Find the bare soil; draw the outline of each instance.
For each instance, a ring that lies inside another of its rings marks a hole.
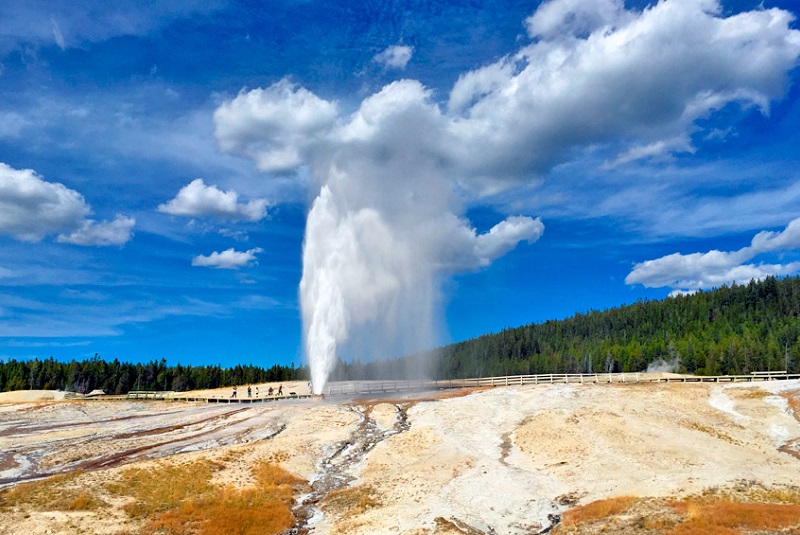
[[[0,396],[0,488],[9,489],[56,474],[74,474],[68,481],[51,485],[60,492],[84,491],[83,501],[92,505],[74,510],[37,501],[7,503],[0,492],[0,534],[141,534],[144,522],[124,514],[125,499],[109,493],[106,487],[130,467],[158,468],[203,459],[216,463],[212,484],[243,489],[253,484],[252,467],[265,460],[308,482],[308,494],[295,496],[296,532],[319,534],[542,534],[558,524],[565,511],[600,500],[626,496],[640,497],[638,519],[667,508],[667,503],[714,489],[741,487],[743,480],[762,489],[800,486],[800,424],[792,408],[800,406],[800,383],[794,381],[776,383],[547,385],[485,389],[458,396],[407,395],[393,400],[283,400],[279,403],[247,404],[63,400],[55,393],[11,393]],[[624,532],[663,533],[644,520]],[[212,395],[231,395],[226,389]]]

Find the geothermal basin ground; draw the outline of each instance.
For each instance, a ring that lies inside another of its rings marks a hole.
[[[7,393],[0,400],[0,534],[256,533],[383,534],[680,533],[800,533],[800,381],[732,384],[674,383],[529,385],[457,391],[401,394],[394,398],[284,400],[265,404],[221,404],[145,401],[57,400],[52,393]]]

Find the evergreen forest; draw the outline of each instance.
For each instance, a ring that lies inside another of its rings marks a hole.
[[[216,388],[236,385],[304,379],[309,376],[305,367],[275,365],[267,369],[249,365],[239,365],[229,368],[223,368],[219,365],[211,366],[167,366],[165,359],[144,364],[123,363],[115,359],[109,363],[96,354],[94,358],[78,361],[60,362],[53,359],[9,360],[0,363],[0,391],[34,389],[70,391],[85,394],[100,388],[108,394],[123,394],[133,390],[161,391],[166,390],[181,391]]]
[[[573,373],[640,372],[654,366],[664,370],[701,375],[747,374],[754,371],[785,371],[800,374],[800,277],[780,278],[770,277],[762,280],[653,301],[643,301],[613,309],[577,314],[567,319],[523,326],[453,344],[439,349],[439,378],[453,378],[531,374]]]
[[[800,374],[800,277],[781,278],[769,277],[763,280],[652,301],[646,300],[608,310],[579,313],[570,318],[526,325],[456,343],[433,350],[389,361],[360,363],[340,361],[332,376],[333,380],[366,379],[397,379],[420,373],[438,379],[534,374],[639,372],[654,368],[698,375],[746,374],[755,371],[783,371]],[[104,360],[97,355],[89,360],[62,362],[53,359],[9,360],[0,362],[0,390],[53,389],[85,393],[98,389],[117,394],[135,390],[171,390],[180,391],[276,381],[307,380],[309,376],[307,367],[275,365],[267,369],[254,366],[167,366],[164,359],[143,364],[133,364]]]

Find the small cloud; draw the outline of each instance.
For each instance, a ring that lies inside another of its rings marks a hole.
[[[658,141],[645,145],[632,147],[621,154],[612,162],[604,166],[605,169],[610,169],[618,166],[639,160],[652,159],[650,160],[669,159],[674,154],[679,152],[694,153],[695,149],[692,146],[688,136],[682,135],[671,138]]]
[[[237,241],[243,242],[249,240],[249,236],[247,232],[239,230],[235,230],[226,228],[222,228],[218,230],[218,234],[225,237],[231,238]]]
[[[82,227],[67,235],[63,234],[58,236],[57,240],[60,242],[86,246],[99,246],[122,245],[129,241],[132,237],[131,230],[135,224],[135,219],[117,214],[116,218],[112,221],[103,221],[98,223],[93,220],[86,220]]]
[[[373,60],[387,68],[403,70],[411,59],[413,54],[414,47],[402,45],[396,45],[386,48],[385,50],[374,56]]]
[[[212,252],[209,256],[199,255],[192,260],[192,266],[205,267],[210,267],[220,269],[236,269],[257,263],[255,255],[264,251],[260,248],[255,248],[242,252],[230,248],[221,252]]]
[[[723,129],[717,128],[712,129],[704,138],[704,140],[709,141],[726,141],[730,137],[735,135],[734,130],[731,126]]]
[[[544,225],[539,217],[535,219],[524,216],[513,216],[499,223],[490,229],[487,233],[476,236],[475,243],[475,252],[481,265],[489,265],[493,260],[502,256],[515,247],[520,242],[524,240],[532,244],[541,237],[544,231]]]
[[[53,37],[55,42],[61,50],[66,50],[66,45],[65,40],[62,32],[57,22],[53,17],[50,20]]]
[[[211,216],[226,219],[253,221],[257,221],[265,217],[268,204],[266,199],[253,199],[246,203],[240,203],[236,191],[223,191],[212,185],[207,186],[201,178],[197,178],[180,190],[175,198],[164,204],[158,206],[159,212],[175,215],[196,217]]]
[[[696,290],[686,290],[676,289],[671,291],[668,295],[668,297],[672,297],[689,296],[696,294],[699,290],[695,289]]]

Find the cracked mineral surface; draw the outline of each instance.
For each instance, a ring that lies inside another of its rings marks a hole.
[[[683,496],[745,480],[765,485],[798,485],[800,424],[794,411],[800,406],[800,381],[757,383],[715,384],[686,383],[654,384],[542,385],[441,393],[408,393],[395,398],[287,400],[263,404],[219,404],[149,401],[56,400],[53,395],[0,395],[0,487],[9,488],[53,474],[81,472],[77,477],[81,487],[95,494],[101,506],[85,511],[27,509],[21,505],[0,510],[0,533],[136,533],[142,526],[122,513],[123,502],[106,495],[105,484],[129,466],[156,469],[164,463],[183,463],[201,458],[215,461],[214,485],[242,487],[252,484],[251,468],[261,460],[273,463],[308,482],[305,492],[295,495],[293,534],[523,534],[546,533],[570,507],[613,496]]]

